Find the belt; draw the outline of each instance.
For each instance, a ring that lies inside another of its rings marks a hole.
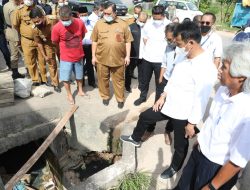
[[[22,37],[27,39],[30,40],[34,41],[34,39],[23,36]]]

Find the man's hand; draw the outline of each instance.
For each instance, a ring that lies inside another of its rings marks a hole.
[[[156,112],[160,110],[161,110],[161,109],[165,102],[165,96],[161,96],[156,102],[153,107],[153,110]]]
[[[159,84],[163,83],[162,82],[162,79],[164,78],[160,77],[159,80]]]
[[[92,58],[92,65],[94,65],[95,67],[96,61],[96,57],[94,55]]]
[[[196,125],[188,123],[186,127],[185,128],[185,138],[192,138],[195,134],[194,126]]]
[[[125,66],[128,66],[130,63],[130,57],[127,57],[126,55],[125,60]]]
[[[211,189],[207,186],[209,185],[204,186],[201,190],[209,190]]]

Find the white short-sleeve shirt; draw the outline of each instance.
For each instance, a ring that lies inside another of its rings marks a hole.
[[[164,114],[172,118],[182,120],[187,120],[193,124],[198,124],[202,118],[204,114],[211,92],[217,78],[217,70],[211,59],[209,59],[209,55],[205,52],[204,52],[192,59],[186,59],[176,65],[171,76],[167,84],[164,89],[167,94],[165,103],[161,111]]]
[[[244,168],[250,159],[250,93],[246,93],[242,92],[229,98],[229,91],[227,87],[220,87],[217,92],[215,96],[209,112],[209,116],[205,122],[204,126],[198,135],[198,140],[202,153],[211,161],[218,164],[223,165],[229,160],[238,166]]]
[[[217,57],[221,57],[223,52],[223,48],[222,41],[221,37],[214,31],[210,31],[206,36],[202,36],[201,42],[200,43],[203,49],[209,53],[212,59],[216,58]]]
[[[162,62],[162,58],[164,54],[165,49],[167,45],[167,43],[165,39],[165,28],[170,22],[169,20],[165,19],[163,20],[162,24],[158,25],[155,24],[153,20],[154,19],[149,19],[145,25],[142,30],[142,34],[143,38],[147,40],[147,41],[144,47],[144,51],[142,57],[144,59],[150,62],[156,63],[160,63]]]

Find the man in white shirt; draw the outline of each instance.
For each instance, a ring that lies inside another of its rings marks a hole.
[[[213,13],[207,12],[202,15],[200,24],[202,37],[201,41],[201,45],[204,50],[209,52],[210,55],[213,60],[213,61],[217,68],[219,67],[221,61],[222,51],[223,51],[222,40],[220,36],[212,29],[214,24],[215,24],[216,18],[216,17]]]
[[[121,140],[132,144],[137,147],[140,146],[141,138],[148,127],[155,126],[157,121],[168,120],[170,121],[174,131],[174,146],[175,150],[173,156],[170,166],[161,174],[161,178],[166,179],[171,178],[181,168],[187,154],[188,146],[189,145],[188,138],[195,136],[195,125],[199,123],[202,118],[214,84],[217,77],[217,70],[216,68],[207,54],[201,47],[199,43],[201,38],[200,29],[194,22],[186,22],[178,25],[174,34],[177,46],[182,48],[187,57],[186,59],[176,65],[173,71],[172,75],[164,89],[164,91],[153,107],[141,113],[136,126],[131,136],[121,136]]]
[[[158,80],[159,78],[161,66],[162,59],[167,43],[165,39],[165,26],[169,24],[170,22],[169,20],[165,18],[164,13],[165,11],[164,6],[160,5],[156,6],[154,6],[152,10],[152,18],[154,19],[150,19],[145,25],[142,31],[143,39],[145,45],[144,48],[142,64],[143,72],[143,79],[140,91],[141,91],[139,99],[137,99],[134,103],[134,105],[138,106],[142,103],[146,101],[149,85],[153,73],[153,71],[155,76],[156,92],[155,101],[159,98],[160,94],[159,89],[160,85]]]
[[[222,87],[219,88],[214,98],[209,112],[209,116],[206,121],[198,136],[198,141],[194,147],[194,148],[187,164],[184,169],[179,182],[175,190],[214,190],[218,189],[223,190],[230,190],[235,184],[240,170],[245,167],[250,158],[250,140],[249,136],[250,132],[250,63],[250,48],[249,44],[239,43],[235,43],[226,49],[223,57],[222,66],[219,72],[219,77]]]
[[[95,25],[97,21],[101,18],[102,18],[103,15],[104,5],[99,3],[94,5],[92,13],[89,15],[88,19],[90,23],[89,23],[92,28],[94,28]]]

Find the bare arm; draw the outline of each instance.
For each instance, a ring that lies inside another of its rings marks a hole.
[[[218,189],[227,182],[236,174],[241,170],[241,168],[230,161],[228,161],[219,171],[216,176],[215,176],[211,182],[213,186],[217,189]],[[207,184],[206,186],[201,189],[203,190],[209,190],[209,188]]]
[[[167,69],[162,67],[160,72],[159,83],[161,83],[163,79],[163,76],[166,70]]]
[[[39,51],[40,51],[42,55],[45,59],[47,62],[48,60],[48,58],[45,52],[44,47],[42,43],[37,43]]]
[[[147,39],[143,38],[144,45],[146,45],[147,41]]]
[[[126,66],[130,64],[130,58],[131,46],[131,42],[127,42],[129,43],[126,43],[126,51],[125,64]]]

